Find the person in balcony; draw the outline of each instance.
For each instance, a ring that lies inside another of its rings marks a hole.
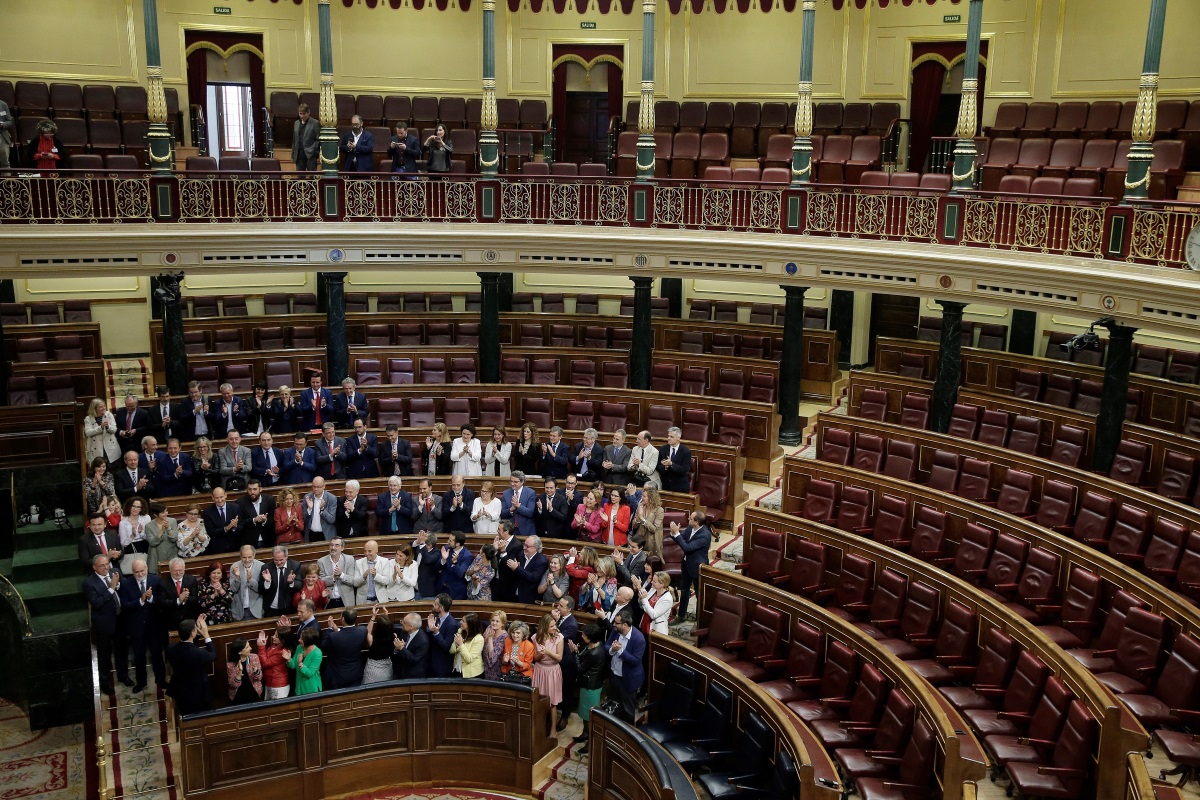
[[[452,145],[449,139],[448,132],[444,125],[438,123],[434,133],[425,140],[424,147],[426,151],[427,169],[430,173],[449,173],[451,166],[451,160],[453,153]]]
[[[57,125],[48,118],[39,122],[37,126],[37,135],[26,145],[26,166],[42,171],[50,171],[69,168],[69,160],[65,147],[62,142],[57,136]]]
[[[0,169],[8,169],[10,165],[10,150],[12,142],[13,117],[6,101],[0,100]]]
[[[342,136],[340,149],[344,155],[342,171],[351,172],[374,172],[374,160],[373,156],[374,144],[373,135],[368,131],[364,129],[361,117],[354,115],[351,119],[351,130]]]
[[[388,150],[392,158],[392,173],[416,174],[418,170],[417,162],[421,155],[421,149],[420,142],[417,136],[409,131],[407,123],[401,122],[395,126],[395,134],[391,139]]]
[[[298,117],[293,127],[293,136],[292,159],[295,164],[297,171],[310,171],[319,169],[320,146],[319,142],[320,122],[311,117],[309,105],[302,103],[298,107]]]

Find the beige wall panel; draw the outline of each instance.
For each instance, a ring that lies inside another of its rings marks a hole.
[[[72,299],[109,300],[143,297],[147,294],[144,279],[135,276],[88,277],[30,279],[16,282],[16,299],[21,302],[30,302]],[[107,354],[149,353],[150,348],[148,325],[150,310],[148,302],[125,303],[106,302],[92,306],[92,320],[100,325],[102,353]]]
[[[752,286],[743,287],[738,282],[701,279],[694,279],[687,282],[687,297],[718,300],[733,300],[741,302],[781,302],[786,295],[780,287]],[[822,306],[828,304],[828,291],[823,288],[814,288],[810,287],[805,295],[805,306]]]
[[[185,277],[182,287],[186,295],[205,294],[220,294],[227,290],[232,293],[298,292],[308,289],[313,275],[306,273],[290,273],[218,272],[210,273],[189,274]]]
[[[478,276],[473,272],[441,271],[432,270],[416,272],[404,272],[399,278],[396,272],[385,270],[357,270],[348,272],[345,283],[348,290],[373,292],[386,291],[404,292],[409,291],[444,292],[452,291],[463,292],[479,291],[480,282]]]
[[[18,283],[17,300],[22,302],[138,296],[142,293],[141,279],[135,276],[115,276],[113,277],[79,278],[80,277],[29,279]]]
[[[515,282],[530,291],[572,293],[583,292],[633,294],[633,282],[625,278],[581,272],[565,272],[563,273],[533,273],[517,274]]]
[[[0,74],[9,79],[34,79],[54,81],[129,83],[141,80],[140,29],[141,3],[135,7],[132,0],[5,0],[0,5]]]

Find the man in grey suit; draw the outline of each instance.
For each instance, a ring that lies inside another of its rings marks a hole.
[[[320,475],[313,479],[311,492],[305,494],[301,504],[305,528],[305,540],[309,542],[332,540],[336,535],[336,524],[337,498],[331,493],[325,491],[325,480]]]
[[[301,103],[298,107],[298,120],[294,123],[293,134],[292,159],[295,164],[297,171],[311,171],[319,169],[320,150],[319,145],[319,136],[320,126],[319,121],[311,117],[309,108],[307,104]]]
[[[239,491],[245,489],[251,474],[252,462],[252,455],[249,448],[241,444],[241,435],[235,430],[230,430],[227,436],[227,445],[218,452],[215,457],[220,473],[223,486],[229,490]]]
[[[0,99],[0,169],[6,169],[10,167],[10,153],[12,142],[13,117],[6,102]]]
[[[233,598],[231,610],[233,619],[239,621],[250,618],[258,619],[262,618],[262,599],[259,589],[259,583],[265,564],[255,557],[255,549],[250,545],[244,545],[240,551],[240,560],[230,565],[230,593]]]
[[[329,541],[330,550],[328,555],[322,556],[318,561],[319,576],[331,593],[327,608],[342,607],[355,602],[356,560],[343,552],[344,542],[339,536]]]
[[[346,440],[336,435],[334,424],[327,422],[322,425],[322,437],[315,442],[315,460],[318,475],[327,478],[340,479],[345,478]]]
[[[605,471],[605,484],[625,485],[629,480],[630,474],[629,463],[632,453],[631,449],[625,446],[626,433],[622,428],[613,433],[612,444],[604,448],[602,459],[602,465]]]

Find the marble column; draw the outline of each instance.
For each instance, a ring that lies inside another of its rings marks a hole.
[[[795,137],[792,149],[792,157],[790,185],[794,187],[812,183],[812,131],[813,127],[812,78],[815,19],[815,0],[804,0],[802,7],[802,27],[801,60],[797,107],[794,129]]]
[[[1131,135],[1134,142],[1128,156],[1128,169],[1124,187],[1124,200],[1147,198],[1150,179],[1150,169],[1153,158],[1152,144],[1156,129],[1157,92],[1159,81],[1159,67],[1164,29],[1167,0],[1151,0],[1151,5],[1140,86]]]
[[[978,69],[982,16],[982,0],[970,0],[968,11],[968,24],[961,97],[956,130],[956,143],[954,151],[953,190],[969,190],[974,188],[976,171],[977,151],[975,140],[978,120]]]
[[[682,278],[660,278],[660,297],[667,298],[669,309],[668,313],[671,318],[681,318],[683,315],[683,299]]]
[[[499,144],[497,131],[498,117],[496,97],[494,27],[495,9],[495,0],[483,0],[483,93],[480,128],[479,147],[480,174],[486,178],[495,177],[499,171]]]
[[[349,353],[346,330],[346,309],[344,287],[345,272],[323,272],[326,286],[326,309],[327,331],[325,386],[336,387],[349,375]]]
[[[1014,309],[1011,315],[1008,342],[1008,352],[1027,355],[1035,355],[1035,344],[1038,340],[1037,323],[1037,311]]]
[[[634,308],[632,342],[630,354],[630,389],[649,390],[651,381],[651,370],[654,336],[651,320],[651,291],[653,279],[648,277],[632,277],[634,288]]]
[[[639,137],[637,142],[636,175],[639,182],[651,181],[654,177],[656,143],[654,135],[655,129],[654,97],[655,25],[656,0],[643,0],[643,42],[641,91],[639,108],[638,127]]]
[[[147,132],[147,155],[151,171],[157,173],[172,173],[173,138],[167,124],[167,109],[160,52],[156,0],[143,0],[143,11],[145,34],[147,69],[147,97],[149,128]]]
[[[779,443],[786,445],[799,445],[802,439],[803,425],[799,412],[803,366],[803,330],[804,296],[808,287],[798,286],[781,286],[785,293],[785,311],[782,352],[780,360],[778,395],[778,409],[781,416]]]
[[[478,273],[481,283],[481,308],[479,346],[479,382],[486,384],[495,384],[500,382],[500,370],[501,356],[499,326],[501,273],[489,272]]]
[[[830,299],[829,328],[836,333],[840,345],[839,354],[839,367],[843,369],[848,368],[852,362],[851,355],[855,308],[855,292],[847,290],[832,290]]]
[[[1108,328],[1109,334],[1100,409],[1097,416],[1096,437],[1092,467],[1093,471],[1106,473],[1110,468],[1121,438],[1128,397],[1129,378],[1132,362],[1133,336],[1137,329],[1132,327],[1120,325],[1110,319],[1103,325]]]
[[[182,312],[181,282],[183,273],[165,273],[157,276],[156,298],[162,308],[163,338],[163,351],[166,367],[166,383],[172,395],[180,397],[187,395],[188,373],[188,361],[185,346]]]
[[[319,134],[321,165],[321,171],[328,176],[336,176],[339,168],[339,155],[338,134],[336,128],[337,116],[333,74],[333,57],[330,8],[330,0],[318,0],[320,71],[320,91],[319,116],[321,127]]]
[[[963,311],[966,304],[947,300],[937,300],[938,304],[942,306],[942,322],[937,374],[934,386],[931,407],[931,429],[937,432],[946,432],[957,397],[957,393],[961,378],[961,336]]]

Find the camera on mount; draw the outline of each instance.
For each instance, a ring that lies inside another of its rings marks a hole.
[[[1098,325],[1105,327],[1115,324],[1114,318],[1105,317],[1092,323],[1087,331],[1074,336],[1059,345],[1062,351],[1069,352],[1084,350],[1099,350],[1101,342],[1100,337],[1093,329]]]
[[[180,284],[185,274],[181,273],[166,273],[158,276],[158,284],[153,290],[155,299],[165,307],[176,307],[181,301]]]

